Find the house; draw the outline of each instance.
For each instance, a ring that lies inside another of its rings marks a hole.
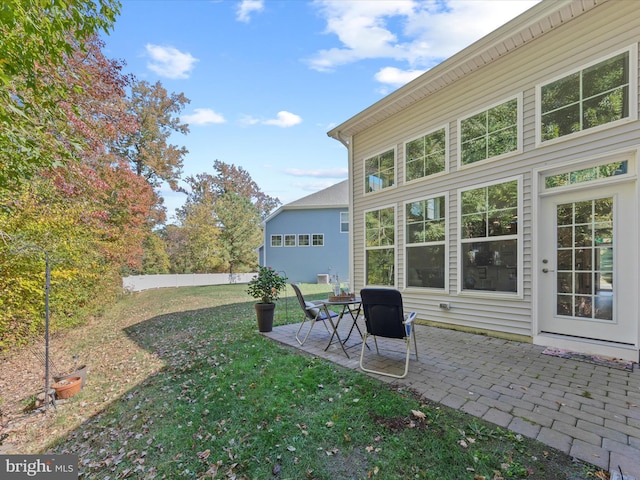
[[[351,190],[351,281],[355,290],[372,284],[400,288],[407,308],[416,311],[421,322],[584,352],[639,361],[639,223],[638,154],[640,147],[640,123],[638,119],[638,42],[640,38],[640,9],[637,2],[597,0],[545,0],[327,133],[347,147]]]
[[[264,242],[259,252],[259,265],[268,266],[285,273],[290,282],[317,283],[328,283],[336,278],[342,283],[349,282],[349,221],[348,208],[349,184],[346,180],[330,187],[287,204],[279,208],[263,221]]]

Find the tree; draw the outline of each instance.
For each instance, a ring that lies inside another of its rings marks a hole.
[[[247,272],[255,270],[258,264],[255,250],[260,244],[262,238],[260,224],[260,215],[256,206],[247,198],[235,192],[228,192],[218,199],[215,205],[215,215],[220,231],[217,241],[218,247],[218,255],[227,271],[231,274],[242,271]]]
[[[168,139],[173,132],[187,134],[189,130],[187,125],[181,123],[178,115],[189,101],[182,93],[169,95],[159,82],[153,85],[145,81],[141,81],[133,85],[127,109],[139,120],[139,129],[133,134],[124,136],[113,147],[119,156],[128,160],[136,174],[142,177],[155,188],[159,187],[162,182],[167,182],[174,191],[178,189],[178,181],[181,175],[183,163],[183,157],[189,152],[186,148],[169,144]]]
[[[215,199],[232,192],[249,199],[256,207],[262,219],[266,217],[281,204],[278,198],[271,197],[263,193],[247,171],[240,167],[215,160],[213,167],[218,174],[214,175],[203,173],[188,177],[184,180],[189,184],[190,190],[181,189],[187,196],[186,205],[203,202],[209,196]]]
[[[83,50],[86,42],[101,31],[109,32],[121,6],[117,0],[3,0],[0,5],[0,152],[0,188],[14,188],[31,177],[42,168],[48,168],[77,158],[78,139],[72,136],[66,122],[69,111],[62,101],[68,98],[70,91],[66,82],[69,68],[65,61],[76,51]]]

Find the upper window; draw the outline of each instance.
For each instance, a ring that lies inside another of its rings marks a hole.
[[[519,189],[518,180],[508,181],[462,191],[460,195],[461,211],[460,226],[462,275],[461,273],[462,290],[478,290],[504,292],[518,292],[519,259],[518,222],[519,212]]]
[[[444,172],[446,168],[447,136],[445,127],[405,143],[405,152],[406,164],[405,173],[406,181],[414,180],[438,173]]]
[[[283,239],[282,235],[278,235],[280,234],[276,235],[272,235],[271,238],[271,247],[282,247],[283,245]]]
[[[395,150],[392,149],[381,154],[366,159],[364,163],[365,167],[365,193],[379,191],[386,188],[394,186],[395,182]]]
[[[309,246],[310,244],[310,235],[308,234],[299,234],[298,237],[298,246]]]
[[[446,231],[447,230],[445,195],[427,199],[405,203],[406,233],[406,269],[407,274],[406,285],[410,287],[423,287],[443,289],[445,287]]]
[[[324,234],[313,234],[312,237],[312,245],[315,246],[324,246]]]
[[[544,179],[544,185],[545,189],[562,187],[600,180],[621,175],[626,175],[628,171],[628,160],[623,160],[610,163],[602,164],[573,170],[557,174],[547,175]]]
[[[366,284],[371,285],[386,285],[391,286],[395,284],[395,211],[394,207],[388,207],[382,209],[371,211],[365,213],[365,236],[366,242],[365,247],[366,261]]]
[[[295,247],[296,245],[296,235],[294,234],[285,234],[284,237],[284,243],[285,247]]]
[[[460,142],[460,156],[462,166],[467,165],[487,159],[517,151],[519,147],[519,130],[518,126],[519,110],[518,98],[515,98],[481,112],[460,120],[459,127],[461,137]]]
[[[343,233],[348,233],[349,231],[349,213],[347,212],[340,212],[340,232]]]
[[[544,142],[630,117],[630,52],[626,51],[601,62],[565,76],[539,87],[540,117],[539,121],[540,141]]]

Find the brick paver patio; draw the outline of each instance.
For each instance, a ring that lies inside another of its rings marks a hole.
[[[374,375],[384,382],[402,383],[429,399],[465,412],[544,443],[601,468],[625,474],[640,479],[640,370],[636,364],[633,372],[572,360],[543,355],[544,348],[529,344],[451,330],[418,325],[416,329],[419,361],[412,355],[408,376],[402,380]],[[335,341],[325,352],[330,337],[325,328],[318,323],[302,348],[295,340],[295,332],[299,325],[278,326],[264,336],[352,369],[359,369],[361,339],[356,331],[346,344],[349,359]],[[404,365],[404,353],[399,351],[397,342],[392,350],[388,342],[380,339],[381,356],[376,356],[373,341],[367,354],[368,364],[376,368],[383,366],[401,372]],[[339,330],[344,339],[349,326],[345,319]],[[359,325],[365,329],[360,318]]]

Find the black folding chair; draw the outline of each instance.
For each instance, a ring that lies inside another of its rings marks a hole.
[[[360,359],[360,367],[363,371],[398,378],[404,378],[408,374],[411,340],[413,338],[416,360],[418,359],[417,344],[414,329],[415,312],[405,315],[403,311],[402,295],[398,290],[387,288],[363,288],[361,292],[362,306],[364,311],[366,330],[364,336]],[[366,343],[368,336],[373,336],[376,347],[376,351],[379,355],[377,337],[403,340],[406,345],[406,356],[404,373],[400,375],[384,371],[371,369],[364,367],[364,356]]]

